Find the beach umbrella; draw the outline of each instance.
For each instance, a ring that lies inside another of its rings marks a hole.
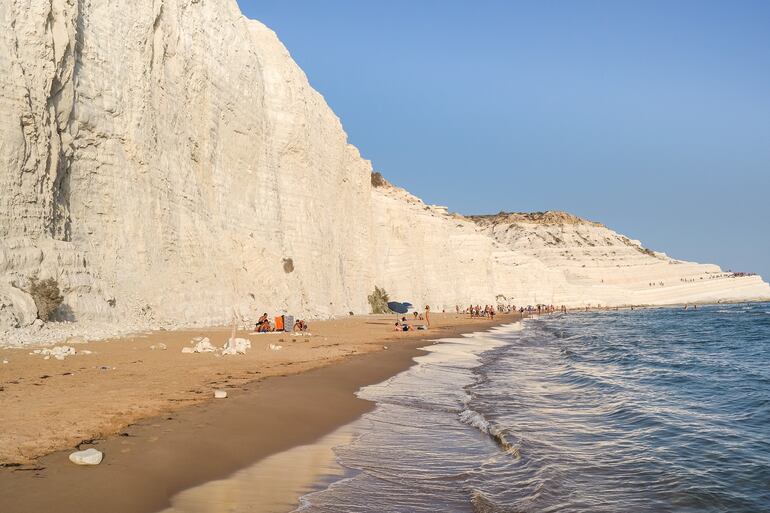
[[[387,305],[389,309],[397,313],[404,314],[408,312],[409,308],[405,303],[395,302],[388,302]]]

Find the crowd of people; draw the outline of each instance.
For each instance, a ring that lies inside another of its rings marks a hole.
[[[476,317],[479,318],[488,317],[493,319],[495,314],[495,308],[491,305],[486,305],[482,308],[480,305],[470,305],[465,311],[465,313],[469,313],[472,318]]]
[[[730,278],[735,278],[756,276],[756,273],[736,272],[729,271],[710,275],[708,272],[705,279],[711,280]],[[704,276],[700,276],[698,279],[694,278],[680,278],[680,282],[691,283],[701,280],[704,280]]]
[[[516,305],[512,304],[503,305],[499,303],[496,308],[492,305],[486,305],[482,307],[479,305],[471,305],[461,311],[459,306],[456,306],[457,313],[469,314],[471,318],[487,318],[494,319],[494,316],[498,313],[508,314],[517,312],[521,314],[527,313],[530,314],[538,313],[537,314],[552,313],[559,311],[566,314],[567,310],[565,305],[560,306],[540,304],[534,306],[529,304],[527,307],[520,306],[517,311]]]

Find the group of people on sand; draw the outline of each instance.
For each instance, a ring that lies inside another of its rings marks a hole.
[[[255,325],[255,332],[260,333],[274,332],[276,329],[270,321],[267,313],[263,313],[258,320]],[[306,332],[309,328],[305,320],[297,319],[294,323],[292,329],[293,332]]]
[[[416,311],[413,312],[414,320],[425,320],[425,325],[416,325],[416,329],[420,329],[422,330],[430,328],[430,306],[426,304],[424,315]],[[394,325],[393,331],[403,331],[403,332],[415,330],[415,326],[408,324],[406,316],[402,316],[401,319],[396,321]]]
[[[470,313],[471,318],[488,317],[491,319],[494,319],[495,313],[495,308],[491,305],[485,305],[482,310],[481,305],[470,305],[466,312]]]
[[[461,313],[470,314],[471,318],[488,318],[493,319],[497,313],[517,313],[522,314],[527,313],[531,314],[538,313],[536,314],[553,313],[559,311],[563,313],[567,313],[567,308],[563,305],[559,306],[553,305],[540,304],[533,306],[534,305],[522,306],[517,309],[516,305],[498,305],[497,310],[491,305],[485,305],[483,308],[479,305],[471,305]],[[459,306],[456,307],[457,312],[460,313]]]

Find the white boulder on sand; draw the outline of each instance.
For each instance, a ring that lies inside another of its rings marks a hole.
[[[222,351],[222,356],[228,355],[245,354],[247,349],[251,349],[251,341],[241,338],[231,338],[225,345]]]
[[[214,393],[214,397],[218,399],[222,399],[227,397],[227,392],[223,390],[215,390]]]
[[[186,347],[182,349],[182,353],[193,353],[214,352],[218,349],[215,346],[211,344],[210,339],[206,337],[194,337],[191,342],[195,345],[192,347]]]
[[[70,461],[79,465],[96,465],[100,464],[103,458],[103,453],[94,448],[90,448],[85,450],[72,453],[69,456]]]
[[[196,344],[192,347],[185,347],[180,351],[187,354],[194,353],[217,352],[222,356],[241,354],[245,354],[247,349],[251,349],[251,341],[241,338],[231,338],[225,343],[224,347],[220,349],[212,344],[209,338],[196,337],[191,340]]]

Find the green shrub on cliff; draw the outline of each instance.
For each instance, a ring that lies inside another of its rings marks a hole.
[[[387,293],[385,290],[375,286],[374,292],[368,296],[368,301],[374,314],[384,314],[391,313],[391,311],[387,305],[389,298]]]

